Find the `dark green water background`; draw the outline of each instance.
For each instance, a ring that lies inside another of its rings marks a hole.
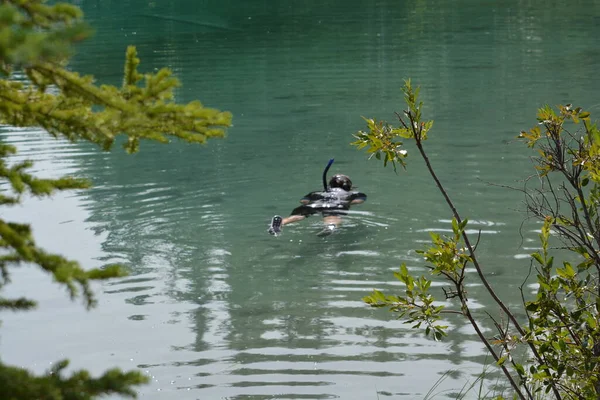
[[[373,288],[399,290],[391,274],[404,261],[416,274],[427,270],[414,249],[424,247],[429,231],[448,231],[450,214],[411,145],[408,170],[397,175],[348,146],[354,132],[365,127],[361,115],[391,120],[403,105],[400,88],[405,77],[421,86],[426,116],[436,121],[427,146],[433,163],[462,214],[472,220],[472,231],[482,230],[480,253],[487,274],[507,303],[519,304],[519,289],[528,269],[527,255],[537,246],[534,224],[522,228],[522,195],[491,184],[515,185],[532,173],[525,146],[513,140],[520,130],[534,126],[536,109],[544,104],[575,103],[599,115],[600,3],[593,1],[231,1],[77,1],[97,31],[94,38],[80,47],[72,65],[106,83],[119,84],[126,44],[137,44],[143,72],[169,66],[183,84],[176,97],[183,102],[200,99],[204,104],[233,112],[235,122],[226,139],[211,141],[207,146],[143,144],[140,154],[102,153],[89,145],[58,142],[39,131],[2,128],[2,139],[18,145],[21,157],[33,158],[41,174],[53,176],[69,173],[91,178],[95,187],[87,192],[57,196],[54,200],[27,200],[23,207],[6,211],[3,217],[32,222],[39,242],[50,250],[62,252],[91,267],[119,261],[131,267],[131,276],[96,287],[101,306],[88,314],[32,268],[19,271],[6,294],[29,294],[43,303],[37,312],[4,316],[0,345],[3,361],[42,371],[61,358],[70,357],[74,367],[90,367],[95,373],[112,366],[143,369],[153,380],[139,391],[142,399],[347,399],[422,398],[446,370],[454,372],[440,384],[438,398],[450,397],[489,364],[471,329],[461,319],[448,319],[453,332],[441,344],[424,338],[382,310],[370,310],[359,300]],[[285,229],[283,237],[271,238],[265,231],[272,214],[287,214],[305,193],[319,188],[321,171],[330,157],[337,159],[331,171],[347,173],[370,199],[349,216],[339,233],[326,239],[316,237],[318,218]],[[496,310],[477,284],[469,286],[473,307],[495,314]]]

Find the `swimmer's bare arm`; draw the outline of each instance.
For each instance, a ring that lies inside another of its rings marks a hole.
[[[365,202],[367,198],[367,195],[363,193],[357,192],[355,192],[352,197],[354,197],[353,198],[350,203],[351,205],[356,204],[360,204]]]
[[[292,215],[290,216],[282,219],[282,225],[286,225],[291,223],[298,222],[306,218],[305,216],[301,215]]]

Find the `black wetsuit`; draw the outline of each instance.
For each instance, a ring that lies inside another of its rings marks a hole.
[[[290,215],[298,215],[309,216],[315,214],[320,213],[324,216],[347,215],[346,211],[349,210],[352,200],[361,200],[366,201],[367,195],[361,192],[347,191],[341,188],[332,188],[328,191],[312,192],[303,197],[300,201],[309,201],[309,203],[301,205],[292,211]]]

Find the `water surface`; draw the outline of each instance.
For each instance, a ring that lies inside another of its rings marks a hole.
[[[41,274],[28,268],[18,271],[6,295],[28,293],[42,302],[37,312],[3,316],[1,348],[3,361],[42,371],[60,358],[70,357],[73,366],[99,372],[110,367],[141,368],[153,381],[139,390],[143,399],[330,399],[423,398],[439,377],[452,370],[440,385],[438,398],[450,397],[490,363],[472,331],[459,318],[446,321],[454,330],[442,343],[426,339],[384,311],[367,309],[360,299],[372,289],[401,290],[391,273],[404,261],[415,273],[427,272],[415,249],[424,247],[431,231],[448,231],[450,214],[410,144],[409,168],[396,174],[348,146],[354,132],[365,127],[361,115],[390,120],[403,105],[400,88],[405,77],[420,85],[426,113],[436,123],[426,150],[462,214],[472,220],[471,229],[482,232],[480,251],[487,275],[508,304],[519,304],[518,289],[527,274],[527,256],[536,246],[535,225],[522,226],[521,195],[493,184],[516,185],[531,173],[527,150],[513,140],[520,130],[535,125],[535,110],[542,105],[572,102],[598,113],[600,103],[594,96],[598,88],[600,6],[593,1],[549,2],[544,10],[523,1],[487,2],[293,1],[207,1],[135,2],[127,0],[80,2],[90,21],[97,29],[96,37],[81,47],[72,65],[106,83],[119,84],[126,44],[136,44],[146,72],[168,65],[184,84],[177,92],[178,101],[201,100],[205,105],[232,111],[235,123],[224,140],[212,140],[207,146],[143,144],[140,154],[102,153],[90,145],[59,142],[40,131],[2,128],[1,140],[18,145],[20,156],[36,160],[36,170],[45,175],[77,174],[91,179],[95,188],[42,201],[28,199],[23,206],[6,212],[13,220],[32,221],[39,244],[93,267],[119,261],[129,267],[132,276],[96,286],[101,306],[90,314],[71,302]],[[370,199],[351,214],[338,234],[325,239],[314,236],[321,226],[317,217],[286,228],[282,237],[272,238],[265,231],[272,214],[287,214],[305,193],[319,188],[322,169],[331,157],[337,159],[331,171],[347,173]],[[495,313],[496,309],[475,282],[469,289],[473,307]],[[434,284],[441,298],[441,282]]]

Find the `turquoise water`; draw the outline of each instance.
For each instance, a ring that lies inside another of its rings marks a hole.
[[[519,304],[518,288],[527,274],[527,256],[536,246],[535,224],[523,226],[522,195],[496,185],[518,185],[532,173],[528,151],[514,140],[519,131],[535,125],[535,110],[543,104],[575,103],[598,114],[600,6],[594,1],[548,2],[545,10],[530,2],[430,1],[398,2],[267,1],[80,2],[97,35],[78,50],[73,66],[95,75],[99,82],[119,84],[126,44],[137,44],[144,71],[169,66],[184,85],[176,94],[179,101],[201,100],[205,105],[231,111],[235,121],[226,139],[210,141],[206,146],[143,144],[140,154],[102,153],[90,145],[59,142],[38,131],[2,128],[2,140],[18,145],[21,157],[36,159],[36,170],[45,175],[77,174],[91,179],[95,188],[43,201],[28,199],[23,207],[4,211],[7,218],[33,222],[37,239],[45,248],[65,254],[91,267],[117,261],[128,265],[132,276],[95,287],[101,304],[88,314],[32,268],[18,271],[6,295],[28,293],[42,302],[38,312],[3,316],[0,346],[3,361],[42,371],[61,358],[70,357],[73,366],[99,372],[110,367],[139,368],[152,377],[152,383],[140,389],[141,399],[330,399],[423,398],[444,372],[453,371],[440,385],[438,398],[450,397],[490,363],[469,327],[461,319],[448,319],[453,332],[438,344],[411,330],[384,310],[370,310],[359,300],[372,289],[399,290],[391,274],[404,261],[416,274],[427,270],[414,249],[424,247],[431,231],[448,231],[450,214],[410,143],[408,170],[395,174],[349,146],[353,133],[365,127],[360,115],[390,120],[403,105],[400,88],[405,77],[421,86],[426,115],[436,121],[427,146],[433,164],[462,214],[472,220],[471,229],[482,231],[480,254],[487,275],[508,304]],[[265,231],[272,215],[289,213],[305,193],[320,188],[320,175],[329,157],[336,159],[331,171],[346,173],[370,199],[352,211],[339,233],[325,239],[314,236],[321,224],[316,217],[285,229],[282,237],[272,238]],[[469,288],[473,307],[493,313],[497,312],[474,279]],[[441,299],[441,283],[434,283]]]

